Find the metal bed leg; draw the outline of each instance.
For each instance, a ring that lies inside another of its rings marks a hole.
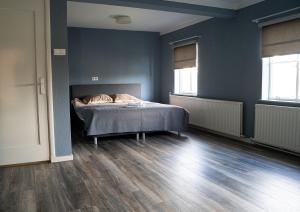
[[[142,134],[143,143],[146,143],[146,139],[144,131]]]
[[[94,137],[94,144],[97,145],[98,145],[98,138],[96,137]]]
[[[181,136],[181,131],[178,131],[177,134],[180,138]]]
[[[139,144],[139,133],[136,133],[136,143]]]

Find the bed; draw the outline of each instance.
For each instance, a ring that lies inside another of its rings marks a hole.
[[[142,133],[144,143],[145,141],[145,133],[157,131],[175,131],[179,134],[187,127],[189,116],[188,112],[184,109],[180,107],[172,105],[143,101],[139,106],[135,106],[125,103],[106,103],[94,105],[88,105],[74,106],[74,111],[77,116],[83,123],[84,129],[87,135],[93,137],[96,145],[98,142],[98,137],[117,134],[136,133],[138,142],[139,138],[139,134]],[[140,84],[103,84],[99,85],[79,85],[71,86],[71,99],[80,98],[89,95],[94,95],[102,93],[107,94],[127,93],[138,98],[141,98],[141,88]]]

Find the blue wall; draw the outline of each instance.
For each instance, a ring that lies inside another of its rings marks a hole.
[[[261,3],[239,10],[237,17],[230,19],[212,19],[168,34],[161,37],[161,102],[168,102],[168,93],[173,90],[173,76],[171,56],[172,52],[168,42],[174,41],[196,35],[201,35],[199,46],[199,63],[200,69],[198,83],[198,93],[199,97],[243,101],[244,103],[244,134],[248,137],[253,137],[254,121],[254,106],[261,97],[261,79],[260,34],[258,26],[252,20],[258,18],[284,10],[300,6],[300,0],[267,0]]]
[[[52,56],[52,64],[53,92],[54,114],[54,124],[56,151],[56,156],[63,156],[72,154],[70,126],[69,96],[69,83],[68,64],[68,60],[67,56]],[[51,0],[50,6],[51,24],[51,48],[63,48],[67,49],[67,4],[66,0]]]
[[[79,84],[106,83],[141,83],[142,87],[142,97],[147,100],[159,100],[159,69],[160,65],[159,54],[159,33],[143,32],[97,29],[77,28],[68,28],[69,48],[69,58],[70,80],[71,85]],[[91,81],[91,76],[98,76],[100,81]]]

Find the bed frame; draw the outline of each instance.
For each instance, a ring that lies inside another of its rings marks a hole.
[[[81,98],[88,95],[104,94],[108,94],[125,93],[132,95],[138,98],[141,98],[141,85],[136,83],[131,83],[133,84],[100,84],[80,85],[74,85],[70,86],[70,96],[72,101],[75,98]],[[140,137],[140,132],[136,132],[136,137],[137,143],[139,143]],[[98,143],[98,137],[94,135],[94,144],[97,145]],[[76,116],[72,106],[71,105],[72,117],[75,119]],[[142,132],[142,137],[144,143],[145,141],[145,134],[146,133]]]

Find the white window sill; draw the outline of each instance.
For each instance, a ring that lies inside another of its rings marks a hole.
[[[279,103],[286,104],[291,104],[300,105],[300,102],[299,101],[295,101],[281,100],[275,100],[263,99],[258,100],[262,102],[276,103],[281,104]]]
[[[196,94],[192,94],[188,93],[190,94],[184,93],[185,94],[181,93],[175,93],[172,95],[185,96],[190,96],[195,97],[198,95]]]

